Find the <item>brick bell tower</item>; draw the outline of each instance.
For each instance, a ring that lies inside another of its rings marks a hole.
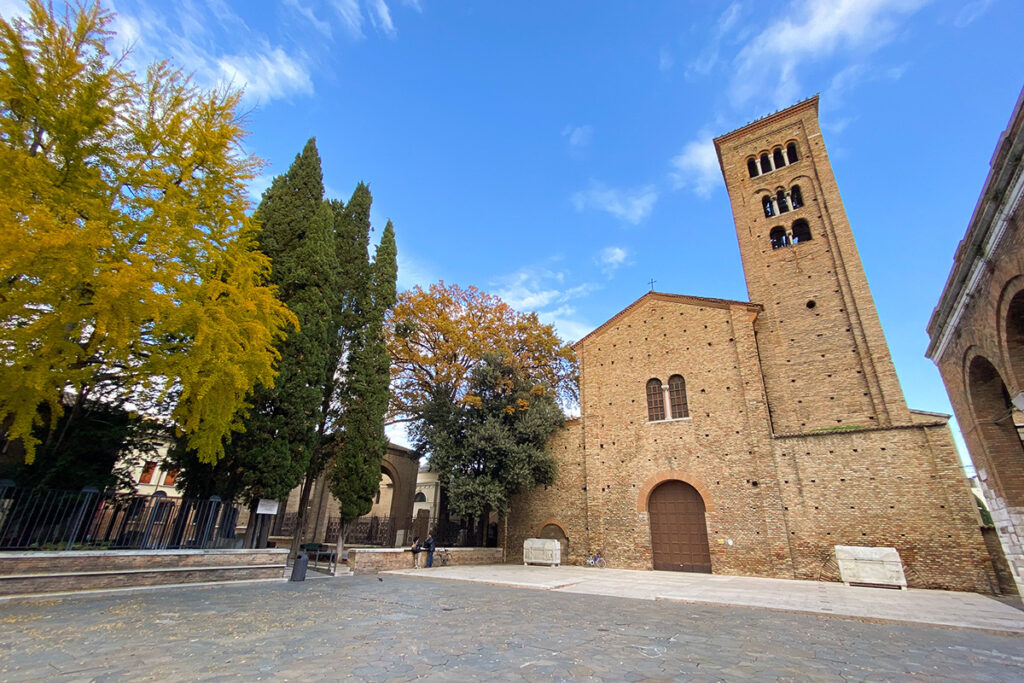
[[[757,340],[774,433],[783,434],[846,427],[886,427],[911,424],[911,417],[903,396],[821,134],[818,119],[818,96],[813,97],[720,137],[714,142],[731,202],[750,300],[765,306],[756,323]]]

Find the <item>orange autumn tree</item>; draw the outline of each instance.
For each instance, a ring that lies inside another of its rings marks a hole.
[[[455,404],[465,399],[471,373],[487,353],[499,353],[519,372],[556,392],[564,406],[577,399],[577,363],[574,351],[558,337],[551,325],[542,324],[536,314],[516,311],[498,297],[481,291],[475,287],[463,288],[441,282],[430,286],[428,290],[417,287],[401,293],[386,322],[387,346],[392,360],[392,398],[388,423],[419,421],[424,407],[433,399],[443,397]]]

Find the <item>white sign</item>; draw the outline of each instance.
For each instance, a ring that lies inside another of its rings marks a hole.
[[[270,499],[260,499],[257,509],[257,514],[260,515],[264,514],[271,515],[275,515],[278,513],[279,503],[278,501]]]

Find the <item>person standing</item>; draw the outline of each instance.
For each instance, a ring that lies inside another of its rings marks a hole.
[[[421,568],[420,554],[423,548],[421,543],[418,537],[414,537],[414,539],[411,547],[411,551],[413,555],[414,563],[414,568],[417,569]]]
[[[431,532],[427,537],[423,544],[423,549],[427,554],[426,567],[431,568],[433,563],[433,559],[436,542]]]

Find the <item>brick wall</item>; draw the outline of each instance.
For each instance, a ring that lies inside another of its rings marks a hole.
[[[912,413],[905,404],[820,133],[816,97],[715,140],[729,191],[751,303],[652,293],[641,298],[578,343],[582,416],[551,442],[561,475],[555,486],[516,499],[510,523],[510,561],[521,561],[522,538],[537,535],[543,523],[559,523],[570,538],[570,562],[600,551],[612,567],[651,568],[652,554],[647,498],[661,481],[682,480],[694,487],[703,499],[713,573],[834,580],[830,565],[836,544],[893,546],[901,552],[911,586],[987,591],[994,576],[977,515],[943,415]],[[649,422],[644,387],[653,377],[665,384],[674,373],[686,378],[688,418]],[[799,160],[750,179],[746,158],[794,141]],[[764,214],[760,197],[799,183],[805,206],[768,219]],[[811,227],[813,239],[781,249],[770,248],[769,229],[803,218]]]
[[[411,550],[400,548],[349,548],[347,552],[348,567],[355,573],[372,573],[383,571],[413,568],[413,556]],[[502,548],[447,548],[450,559],[449,566],[497,564],[502,562]],[[435,552],[435,567],[437,563],[437,556]],[[422,558],[425,564],[426,558],[425,554]]]
[[[1023,204],[1009,217],[997,254],[987,261],[951,339],[936,362],[947,390],[1002,544],[1005,557],[1019,587],[1024,585],[1024,449],[1015,422],[1021,422],[1021,416],[1008,413],[1006,400],[1024,389],[1024,340],[1008,338],[1007,324],[1011,303],[1024,294],[1024,208]]]

